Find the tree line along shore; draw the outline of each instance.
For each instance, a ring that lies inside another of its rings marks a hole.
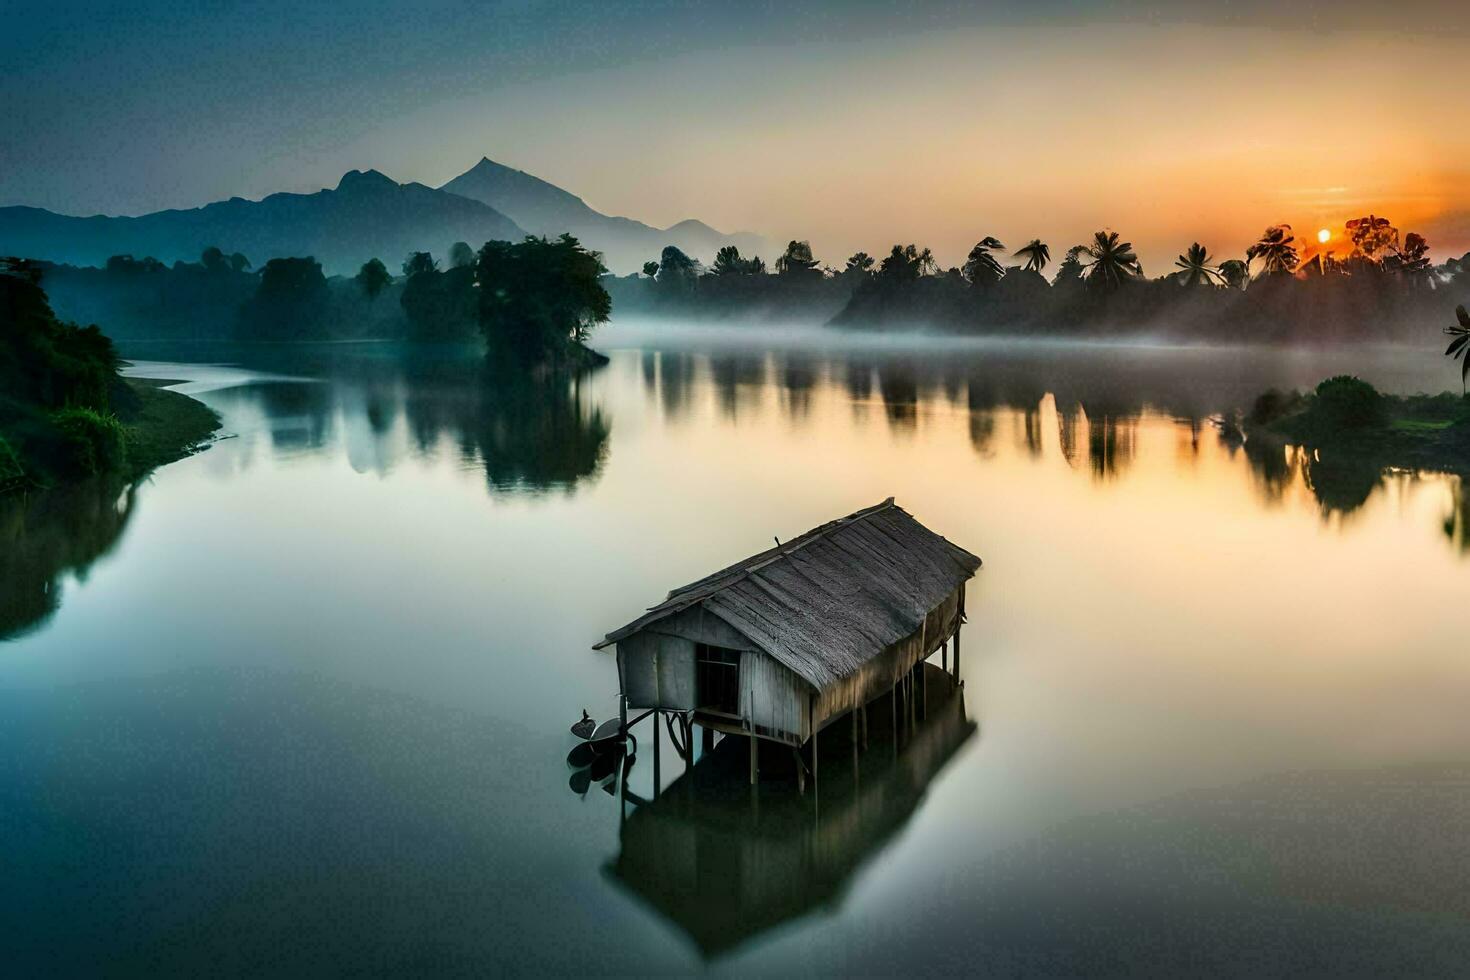
[[[942,269],[929,249],[896,244],[881,261],[859,251],[838,270],[820,262],[805,241],[792,241],[772,265],[725,245],[708,268],[671,244],[638,275],[611,277],[596,254],[570,236],[452,245],[443,262],[428,252],[410,252],[396,274],[375,257],[351,277],[328,277],[313,257],[272,257],[257,269],[247,256],[210,246],[194,264],[115,256],[99,268],[8,258],[0,269],[8,325],[4,367],[13,378],[0,407],[0,481],[73,479],[77,474],[149,465],[208,436],[204,416],[185,409],[168,392],[120,379],[111,340],[96,327],[78,327],[53,313],[52,301],[73,321],[108,324],[108,335],[129,339],[280,341],[385,339],[432,343],[481,343],[491,363],[518,372],[584,368],[604,360],[586,345],[591,331],[613,311],[703,319],[813,321],[862,330],[925,329],[1029,337],[1143,334],[1195,341],[1266,342],[1424,341],[1458,301],[1470,298],[1470,255],[1432,264],[1425,239],[1371,214],[1345,224],[1342,255],[1327,247],[1306,251],[1287,225],[1269,227],[1242,257],[1217,261],[1200,242],[1183,251],[1169,274],[1148,279],[1130,242],[1107,230],[1068,250],[1049,278],[1051,246],[1035,239],[1010,252],[993,236],[979,240],[962,266]],[[161,442],[143,436],[148,418],[169,421]]]
[[[609,287],[620,313],[725,319],[795,320],[812,315],[830,325],[869,331],[923,330],[1022,337],[1092,337],[1149,336],[1181,342],[1268,343],[1421,342],[1437,333],[1457,303],[1470,302],[1470,253],[1435,265],[1423,235],[1400,232],[1387,218],[1371,215],[1352,220],[1324,241],[1302,243],[1287,224],[1268,227],[1241,256],[1219,259],[1198,241],[1185,248],[1165,275],[1147,277],[1133,245],[1113,230],[1100,230],[1054,262],[1050,244],[1034,239],[1011,251],[993,235],[980,238],[962,265],[943,268],[929,249],[896,243],[882,258],[859,251],[836,268],[817,259],[806,241],[792,241],[772,265],[727,245],[708,268],[672,246],[645,266],[642,274],[615,279]]]
[[[55,266],[14,258],[0,260],[0,489],[65,482],[103,474],[137,475],[191,451],[219,426],[215,414],[196,400],[119,376],[120,361],[111,338],[95,325],[79,326],[56,315],[44,286],[57,277]],[[585,368],[605,360],[585,345],[592,328],[608,318],[611,302],[601,284],[601,259],[567,235],[557,239],[527,238],[518,243],[489,241],[477,252],[455,249],[455,265],[443,271],[427,252],[410,255],[398,303],[415,328],[410,340],[463,341],[479,336],[489,362],[507,377]],[[254,277],[247,258],[208,248],[199,262],[163,270],[155,264],[122,258],[92,271],[136,298],[140,280],[148,286],[134,316],[156,306],[206,323],[210,311],[237,299],[232,322],[250,325],[253,339],[319,340],[321,326],[344,313],[313,258],[273,259]],[[371,305],[393,280],[377,261],[366,264],[352,286]],[[128,321],[112,298],[102,304],[102,322]]]

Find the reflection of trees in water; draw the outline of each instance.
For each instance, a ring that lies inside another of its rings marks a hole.
[[[1022,430],[1024,447],[1028,455],[1034,459],[1040,458],[1043,452],[1041,413],[1039,405],[1032,405],[1024,410],[1022,422]]]
[[[1059,448],[1068,465],[1075,466],[1080,450],[1079,430],[1082,420],[1081,405],[1075,405],[1064,411],[1058,402],[1057,416],[1058,426]]]
[[[891,429],[897,433],[911,434],[917,429],[917,411],[919,399],[918,383],[914,374],[907,366],[887,365],[878,370],[878,380],[879,392],[884,404],[885,415]]]
[[[609,424],[600,408],[585,407],[579,380],[553,379],[538,381],[517,377],[488,380],[480,389],[474,416],[464,421],[460,431],[461,446],[475,454],[483,466],[491,490],[570,488],[600,470],[608,451]]]
[[[97,480],[43,492],[0,497],[0,640],[16,638],[42,626],[60,607],[62,575],[70,573],[84,580],[92,563],[113,549],[134,512],[135,487],[124,487],[114,480]]]
[[[1097,416],[1087,414],[1089,459],[1093,476],[1100,479],[1114,479],[1131,463],[1136,453],[1137,415],[1119,417],[1109,411]]]
[[[1454,477],[1451,489],[1451,510],[1444,520],[1443,530],[1451,545],[1460,555],[1470,555],[1470,491],[1467,491],[1465,476]]]
[[[799,420],[805,418],[810,412],[812,392],[819,374],[818,364],[812,356],[792,353],[785,356],[778,365],[777,378],[783,394],[783,408],[788,416]]]
[[[1261,439],[1249,439],[1242,444],[1256,486],[1265,502],[1272,505],[1279,504],[1297,477],[1302,450],[1292,447],[1286,447]]]
[[[686,353],[661,352],[659,356],[659,390],[661,403],[666,414],[672,418],[677,418],[687,413],[692,399],[692,387],[695,375],[695,362],[693,356]]]
[[[989,455],[996,425],[996,415],[995,410],[997,399],[994,391],[983,384],[972,382],[966,389],[966,405],[968,412],[968,422],[969,438],[973,449],[980,455]]]
[[[311,450],[320,448],[328,442],[333,432],[334,392],[329,384],[286,382],[260,384],[253,387],[258,401],[270,420],[269,436],[273,448],[279,451]]]
[[[854,402],[866,402],[872,397],[873,387],[873,366],[866,362],[846,362],[843,374],[845,386],[849,396]]]
[[[719,405],[723,414],[732,419],[737,418],[741,412],[759,401],[761,385],[766,381],[765,355],[745,354],[721,354],[710,357],[711,377],[715,388]]]
[[[857,870],[905,828],[932,781],[978,729],[942,670],[926,663],[927,713],[895,740],[878,702],[874,705],[870,743],[854,773],[848,725],[840,722],[822,733],[819,783],[804,796],[796,794],[794,773],[786,773],[763,745],[761,787],[754,801],[748,784],[748,754],[744,738],[725,739],[653,800],[639,801],[620,829],[620,853],[606,868],[608,874],[685,932],[706,957],[718,956],[769,930],[840,901]]]
[[[1346,454],[1319,456],[1305,452],[1302,456],[1302,473],[1305,481],[1324,513],[1350,514],[1360,508],[1380,484],[1383,472],[1375,462],[1352,457]]]
[[[402,415],[411,446],[421,455],[431,455],[446,439],[484,469],[491,490],[569,488],[598,471],[607,456],[610,422],[602,410],[586,404],[581,376],[531,377],[522,372],[497,371],[481,357],[432,348],[422,353],[335,359],[321,366],[325,381],[264,383],[241,388],[237,397],[253,401],[267,417],[272,445],[279,451],[320,449],[337,434],[336,418],[340,413],[349,455],[362,462],[362,468],[383,471],[395,457],[394,421]]]

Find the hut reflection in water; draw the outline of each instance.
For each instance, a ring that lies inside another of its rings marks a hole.
[[[847,725],[835,725],[820,741],[822,781],[818,791],[802,795],[790,775],[776,770],[755,795],[746,781],[747,738],[725,735],[652,801],[626,790],[619,854],[606,868],[608,875],[684,932],[706,958],[717,957],[759,934],[797,918],[838,906],[857,871],[901,830],[919,806],[931,782],[978,729],[965,710],[963,691],[941,667],[923,662],[921,688],[928,691],[912,717],[876,710],[867,751],[855,752]],[[797,764],[770,744],[761,768],[771,770]]]

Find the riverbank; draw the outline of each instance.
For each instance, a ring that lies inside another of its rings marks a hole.
[[[1247,437],[1270,444],[1294,444],[1341,459],[1379,468],[1431,470],[1470,476],[1470,399],[1448,392],[1438,395],[1389,396],[1377,392],[1372,386],[1354,377],[1340,376],[1325,380],[1310,394],[1267,392],[1257,399],[1243,426]]]
[[[12,442],[0,437],[0,494],[31,488],[49,488],[95,477],[116,478],[128,483],[140,479],[153,470],[204,449],[220,426],[219,416],[206,405],[186,395],[163,389],[174,382],[160,379],[117,378],[112,391],[113,414],[69,410],[50,422],[38,414],[21,420],[31,430]],[[28,454],[18,447],[30,446],[42,455]],[[36,431],[45,431],[46,438],[36,438]]]
[[[123,378],[124,383],[138,402],[122,418],[127,434],[127,473],[132,478],[138,478],[159,467],[186,457],[206,448],[221,424],[218,414],[200,401],[178,392],[165,390],[165,386],[178,382],[162,379]]]

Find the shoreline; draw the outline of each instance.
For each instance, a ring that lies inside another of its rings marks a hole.
[[[188,395],[169,390],[164,386],[181,383],[175,380],[123,377],[123,382],[138,400],[123,420],[127,433],[128,457],[121,473],[130,481],[134,481],[163,466],[188,457],[208,448],[221,425],[220,415],[202,402]]]

